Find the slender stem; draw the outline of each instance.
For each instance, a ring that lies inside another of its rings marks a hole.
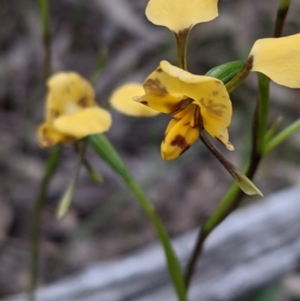
[[[178,66],[182,69],[187,70],[186,54],[187,46],[187,42],[190,29],[191,28],[187,28],[187,29],[180,31],[177,33],[175,33],[176,40],[177,44],[177,48],[178,54],[177,52],[178,58]]]
[[[274,37],[279,37],[282,35],[282,31],[284,26],[287,14],[290,6],[291,0],[281,0],[277,12],[276,20],[275,25],[274,33]]]
[[[225,168],[232,176],[233,171],[235,168],[235,166],[224,157],[218,149],[213,146],[207,138],[204,132],[202,131],[200,138],[201,140],[206,146],[213,154],[217,159]]]
[[[244,194],[235,183],[234,183],[229,190],[215,211],[212,215],[200,230],[192,254],[188,263],[185,275],[185,280],[186,288],[188,289],[198,260],[202,253],[204,243],[206,239],[215,228],[234,210],[238,207]],[[264,154],[265,154],[271,149],[263,150],[263,140],[266,134],[266,126],[268,118],[269,106],[269,80],[260,75],[258,76],[259,86],[259,100],[254,115],[252,129],[252,144],[250,162],[247,168],[246,175],[251,181],[254,176]],[[291,0],[281,0],[279,6],[275,26],[274,36],[277,37],[281,36],[283,27]],[[247,62],[239,76],[239,74],[229,82],[226,86],[229,92],[233,91],[248,74],[246,70],[250,71],[252,67],[252,63],[246,68]],[[300,125],[296,122],[294,128],[293,126],[292,131]]]
[[[126,184],[134,194],[155,228],[164,250],[168,268],[177,296],[180,301],[187,301],[187,299],[183,277],[180,265],[178,259],[170,241],[168,234],[164,227],[153,206],[148,200],[143,192],[133,178],[119,156],[107,138],[103,135],[93,135],[88,137],[89,144],[94,150],[116,173],[120,175]]]
[[[50,76],[51,72],[51,38],[50,25],[49,8],[49,4],[48,0],[39,0],[40,15],[42,27],[42,38],[44,50],[44,67],[43,65],[44,78],[45,80]]]
[[[40,227],[41,217],[42,211],[44,207],[48,186],[57,168],[61,152],[61,146],[55,146],[51,151],[47,161],[43,177],[39,186],[38,193],[35,202],[32,216],[31,235],[31,248],[30,271],[30,282],[28,290],[28,301],[35,301],[35,290],[37,285],[38,279],[38,268],[39,256],[40,234]]]
[[[255,128],[253,130],[253,134],[257,137],[254,137],[255,141],[254,140],[256,150],[254,151],[261,154],[264,146],[266,131],[267,133],[267,127],[269,111],[269,105],[270,107],[269,100],[270,98],[269,93],[270,95],[269,88],[269,83],[270,81],[268,77],[263,74],[259,73],[258,74],[258,85],[259,89],[258,96],[259,98],[256,115],[256,119],[254,124]]]
[[[283,130],[272,139],[268,142],[263,151],[264,156],[285,140],[293,134],[300,130],[300,119],[299,119]]]
[[[190,287],[191,280],[194,274],[197,262],[202,253],[204,243],[206,239],[215,228],[234,210],[239,206],[241,200],[244,195],[244,193],[235,182],[229,190],[221,202],[218,208],[204,225],[204,226],[200,228],[196,243],[193,250],[190,258],[187,265],[185,275],[185,281],[186,289]],[[253,156],[253,161],[250,162],[246,175],[250,180],[253,178],[258,166],[259,162],[256,157]]]

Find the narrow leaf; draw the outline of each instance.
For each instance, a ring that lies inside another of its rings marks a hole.
[[[73,176],[64,194],[59,203],[59,205],[57,211],[57,216],[59,219],[63,217],[67,212],[69,209],[71,202],[73,198],[76,181],[77,179]]]
[[[89,177],[94,181],[98,183],[103,183],[103,179],[101,175],[91,166],[87,159],[84,159],[83,162],[83,164],[85,168],[88,173]]]
[[[143,192],[133,178],[127,169],[116,151],[107,138],[101,134],[89,136],[88,141],[89,145],[93,148],[97,155],[107,163],[124,181],[129,188],[137,198],[140,204],[151,221],[156,230],[164,250],[168,268],[171,278],[179,300],[182,301],[187,301],[185,286],[181,269],[178,259],[174,251],[169,237],[164,227],[156,213],[154,208],[145,196]]]
[[[265,155],[267,154],[276,147],[282,143],[292,135],[298,131],[300,130],[300,119],[298,119],[298,120],[294,122],[289,126],[283,130],[272,139],[266,144],[263,150],[263,155]]]
[[[200,137],[201,140],[207,147],[216,158],[223,166],[229,173],[233,178],[242,191],[249,195],[254,195],[258,194],[262,196],[262,194],[260,190],[255,186],[253,182],[240,171],[239,171],[237,167],[226,158],[224,156],[213,144],[209,141],[204,132],[203,131]]]
[[[72,177],[68,186],[62,198],[59,203],[57,210],[57,218],[61,218],[66,214],[69,209],[71,202],[73,198],[75,187],[78,179],[81,166],[83,164],[87,143],[85,140],[81,140],[78,145],[78,156],[74,171],[73,172]]]
[[[240,171],[236,169],[231,171],[231,173],[236,182],[239,186],[241,190],[243,190],[244,193],[248,195],[254,195],[259,194],[257,195],[263,196],[262,192],[254,185],[252,181],[248,178]]]

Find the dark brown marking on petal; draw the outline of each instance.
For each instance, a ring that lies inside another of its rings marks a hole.
[[[194,100],[188,97],[183,99],[177,104],[175,104],[177,105],[172,107],[176,108],[172,111],[174,114],[177,114],[182,111],[189,105],[194,101]]]
[[[194,112],[193,119],[193,124],[191,125],[194,129],[195,128],[199,127],[200,123],[200,108],[198,107],[197,106]]]
[[[228,107],[223,104],[219,104],[211,103],[208,101],[209,104],[205,105],[204,104],[205,109],[214,114],[221,117],[223,116],[224,112],[227,108]]]
[[[183,29],[178,32],[174,32],[177,38],[179,39],[186,38],[189,32],[191,27],[189,27],[184,29]]]
[[[58,110],[52,108],[51,110],[50,108],[50,117],[54,119],[57,118],[60,114]]]
[[[84,96],[84,97],[81,98],[77,103],[79,106],[85,108],[89,106],[90,105],[89,100],[88,98]]]
[[[159,80],[160,79],[152,79],[150,78],[146,80],[144,84],[144,88],[149,90],[158,94],[164,95],[168,94],[168,93],[167,89],[163,86]]]
[[[179,134],[174,138],[175,139],[171,141],[171,146],[177,146],[183,150],[185,150],[189,148],[190,146],[186,140],[186,138]]]
[[[155,70],[158,72],[162,72],[163,71],[161,67],[159,67]]]
[[[139,102],[142,104],[148,106],[148,101],[142,100],[144,101]]]

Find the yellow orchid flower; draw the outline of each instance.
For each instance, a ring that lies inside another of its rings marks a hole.
[[[154,24],[168,27],[173,32],[178,34],[179,32],[191,29],[196,24],[212,20],[218,16],[218,0],[150,0],[147,6],[146,11],[146,15],[149,20]]]
[[[292,88],[300,88],[300,34],[291,35],[291,36],[276,38],[268,38],[257,40],[252,47],[249,57],[253,58],[253,62],[250,71],[257,71],[266,75],[277,84],[283,85]]]
[[[38,138],[39,144],[43,147],[49,147],[59,143],[65,143],[86,137],[91,134],[101,133],[107,131],[111,125],[111,115],[105,110],[101,108],[96,104],[94,91],[89,82],[76,73],[72,72],[61,72],[54,75],[48,80],[47,85],[49,89],[46,100],[46,120],[38,129]]]
[[[124,114],[129,116],[148,117],[156,116],[159,112],[152,109],[141,104],[137,102],[133,101],[133,96],[140,95],[144,94],[144,90],[142,84],[138,83],[131,82],[123,85],[116,89],[111,96],[109,101],[112,107]]]
[[[232,108],[228,93],[223,83],[219,80],[212,77],[195,75],[172,65],[166,61],[162,61],[156,70],[149,75],[144,83],[145,95],[135,98],[135,100],[153,109],[163,113],[174,113],[165,132],[165,136],[161,146],[161,153],[164,160],[171,160],[176,158],[184,152],[199,138],[202,127],[213,137],[219,141],[230,150],[234,149],[229,140],[227,128],[231,122]]]

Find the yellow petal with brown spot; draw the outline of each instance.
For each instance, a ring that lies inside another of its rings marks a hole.
[[[250,53],[254,58],[252,71],[257,71],[266,75],[276,83],[282,85],[293,88],[300,88],[300,34],[296,34],[290,36],[278,38],[269,38],[257,40],[254,45]]]
[[[229,125],[231,120],[232,110],[231,102],[226,88],[220,80],[212,77],[196,75],[172,65],[166,61],[162,61],[157,69],[149,75],[144,84],[144,87],[146,94],[137,100],[146,104],[152,108],[160,111],[164,113],[170,113],[175,112],[185,107],[191,102],[204,107],[212,113],[222,118],[224,123],[225,124]]]
[[[161,69],[172,78],[173,87],[167,87],[174,93],[179,93],[176,90],[178,86],[182,94],[186,95],[187,99],[192,99],[193,104],[200,106],[204,112],[205,119],[212,118],[213,122],[208,122],[210,124],[217,120],[217,128],[222,123],[222,128],[226,128],[231,124],[232,109],[232,105],[226,88],[222,81],[212,77],[195,75],[170,64],[163,60],[160,65]],[[207,120],[204,121],[208,124]]]
[[[131,116],[144,117],[151,117],[155,116],[159,114],[159,112],[152,109],[144,105],[133,100],[133,98],[144,94],[145,92],[143,88],[142,84],[134,83],[128,83],[121,86],[113,92],[111,96],[109,101],[113,108],[124,114]]]
[[[208,133],[213,137],[223,144],[227,149],[232,151],[234,149],[233,145],[229,142],[229,137],[227,128],[229,124],[225,123],[224,124],[224,119],[214,114],[202,107],[201,108],[201,113],[203,124],[203,126]]]
[[[159,65],[146,79],[143,85],[145,91],[145,95],[138,97],[134,98],[134,100],[162,113],[172,113],[180,109],[183,102],[185,102],[186,96],[182,92],[181,86],[182,86],[181,82],[166,73]]]
[[[46,122],[39,126],[37,134],[38,138],[38,141],[41,147],[51,147],[59,143],[67,143],[73,140],[71,136],[66,136],[66,135],[59,132],[52,127],[52,125]]]
[[[80,139],[86,136],[93,134],[101,133],[107,131],[110,127],[112,122],[110,113],[103,109],[95,106],[96,107],[87,108],[80,111],[72,115],[68,115],[62,116],[56,119],[53,123],[53,127],[58,131],[66,135],[72,136],[78,139]]]
[[[47,83],[49,90],[47,97],[46,113],[48,121],[52,121],[60,115],[73,114],[85,108],[95,106],[95,96],[94,91],[90,83],[78,74],[73,72],[61,72],[54,75],[49,79]]]
[[[193,123],[194,117],[196,115],[195,111],[199,110],[198,106],[190,105],[188,109],[186,109],[186,114],[181,119],[177,120],[172,118],[166,130],[164,139],[161,145],[161,155],[164,160],[171,160],[175,159],[183,153],[199,138],[200,132],[199,125],[194,126],[196,127],[191,127],[190,123]]]
[[[218,0],[150,0],[147,6],[146,11],[146,15],[149,20],[154,24],[168,27],[172,31],[176,33],[181,31],[192,27],[197,24],[202,22],[206,22],[212,20],[218,16]]]

